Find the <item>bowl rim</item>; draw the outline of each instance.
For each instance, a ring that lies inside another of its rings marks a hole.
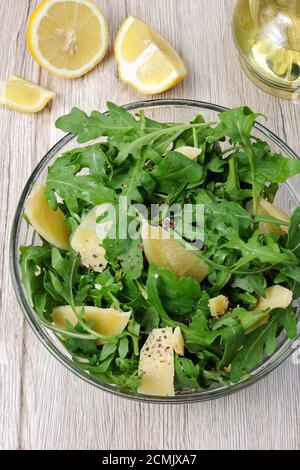
[[[23,216],[25,201],[32,187],[51,159],[67,144],[76,137],[69,133],[61,138],[45,155],[33,170],[24,187],[18,201],[12,225],[9,246],[9,255],[10,273],[15,294],[22,311],[28,323],[37,337],[50,353],[65,367],[86,382],[106,392],[111,393],[116,396],[144,403],[173,404],[183,404],[201,402],[224,397],[242,390],[257,382],[279,366],[294,352],[293,346],[297,343],[300,335],[294,340],[285,340],[290,345],[282,353],[276,352],[252,374],[240,382],[217,388],[175,395],[174,397],[161,397],[136,394],[119,390],[112,385],[99,382],[96,378],[79,368],[67,357],[48,338],[44,330],[46,327],[39,321],[38,316],[30,306],[21,283],[18,246],[16,242]],[[205,109],[221,113],[230,109],[226,107],[203,101],[188,99],[155,99],[134,102],[121,106],[126,110],[131,111],[148,108],[171,107],[181,107]],[[262,124],[255,122],[254,127],[268,137],[283,150],[286,155],[296,160],[300,158],[282,139]],[[292,193],[293,189],[289,186]],[[271,358],[275,359],[270,362]]]

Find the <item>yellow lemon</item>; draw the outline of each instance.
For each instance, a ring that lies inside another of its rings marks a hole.
[[[115,54],[118,65],[121,80],[129,84],[143,94],[149,94],[160,93],[174,86],[182,80],[187,74],[187,69],[180,56],[164,38],[144,22],[133,16],[129,16],[122,25],[117,35],[115,43]]]
[[[9,108],[19,112],[28,113],[36,113],[42,110],[46,106],[48,102],[56,96],[54,92],[48,90],[29,81],[16,76],[11,76],[6,83],[0,98],[0,104],[7,106]]]
[[[76,78],[84,75],[96,66],[106,54],[108,46],[108,28],[106,19],[98,4],[91,0],[44,0],[33,12],[28,23],[27,40],[29,50],[36,61],[44,68],[56,75],[67,78]]]

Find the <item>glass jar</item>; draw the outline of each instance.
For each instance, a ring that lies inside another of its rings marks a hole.
[[[235,9],[233,23],[233,31],[236,43],[241,55],[241,61],[245,71],[251,80],[262,89],[281,98],[288,98],[299,97],[300,91],[300,0],[239,0]]]

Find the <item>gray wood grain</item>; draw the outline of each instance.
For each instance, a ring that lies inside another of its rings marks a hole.
[[[14,296],[9,276],[8,259],[8,244],[12,217],[22,188],[35,165],[61,135],[54,127],[54,119],[74,105],[82,107],[88,111],[94,108],[104,109],[106,100],[113,100],[120,104],[140,100],[143,96],[119,82],[112,51],[102,64],[84,78],[72,81],[57,78],[40,69],[25,48],[25,27],[29,14],[38,2],[25,0],[7,0],[0,2],[0,17],[4,18],[0,31],[1,60],[0,77],[1,83],[13,72],[53,89],[59,95],[52,105],[36,116],[21,115],[2,108],[0,112],[0,188],[1,200],[0,211],[1,229],[0,236],[1,258],[0,291],[1,299],[0,344],[0,448],[11,449],[291,449],[300,448],[299,374],[300,369],[290,360],[258,384],[238,394],[213,402],[182,406],[145,405],[110,396],[88,386],[65,369],[45,350],[25,323]],[[144,18],[170,40],[186,60],[189,68],[189,77],[176,88],[162,95],[166,97],[183,97],[210,101],[227,106],[247,105],[268,115],[268,126],[289,143],[291,147],[300,153],[299,132],[300,106],[274,98],[257,89],[244,75],[240,67],[231,35],[231,16],[235,0],[113,0],[98,0],[108,16],[112,39],[126,15],[132,13]]]

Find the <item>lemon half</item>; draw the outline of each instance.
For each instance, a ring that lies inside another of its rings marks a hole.
[[[29,50],[41,67],[56,75],[67,78],[76,78],[84,75],[96,66],[103,58],[107,51],[108,45],[108,28],[106,19],[100,7],[93,0],[44,0],[34,11],[30,18],[27,31],[27,41]]]
[[[160,93],[174,86],[182,80],[187,74],[187,69],[181,58],[173,48],[162,36],[141,20],[133,16],[129,16],[122,25],[117,35],[115,43],[115,54],[118,65],[120,77],[122,81],[129,84],[142,93],[149,94]]]

